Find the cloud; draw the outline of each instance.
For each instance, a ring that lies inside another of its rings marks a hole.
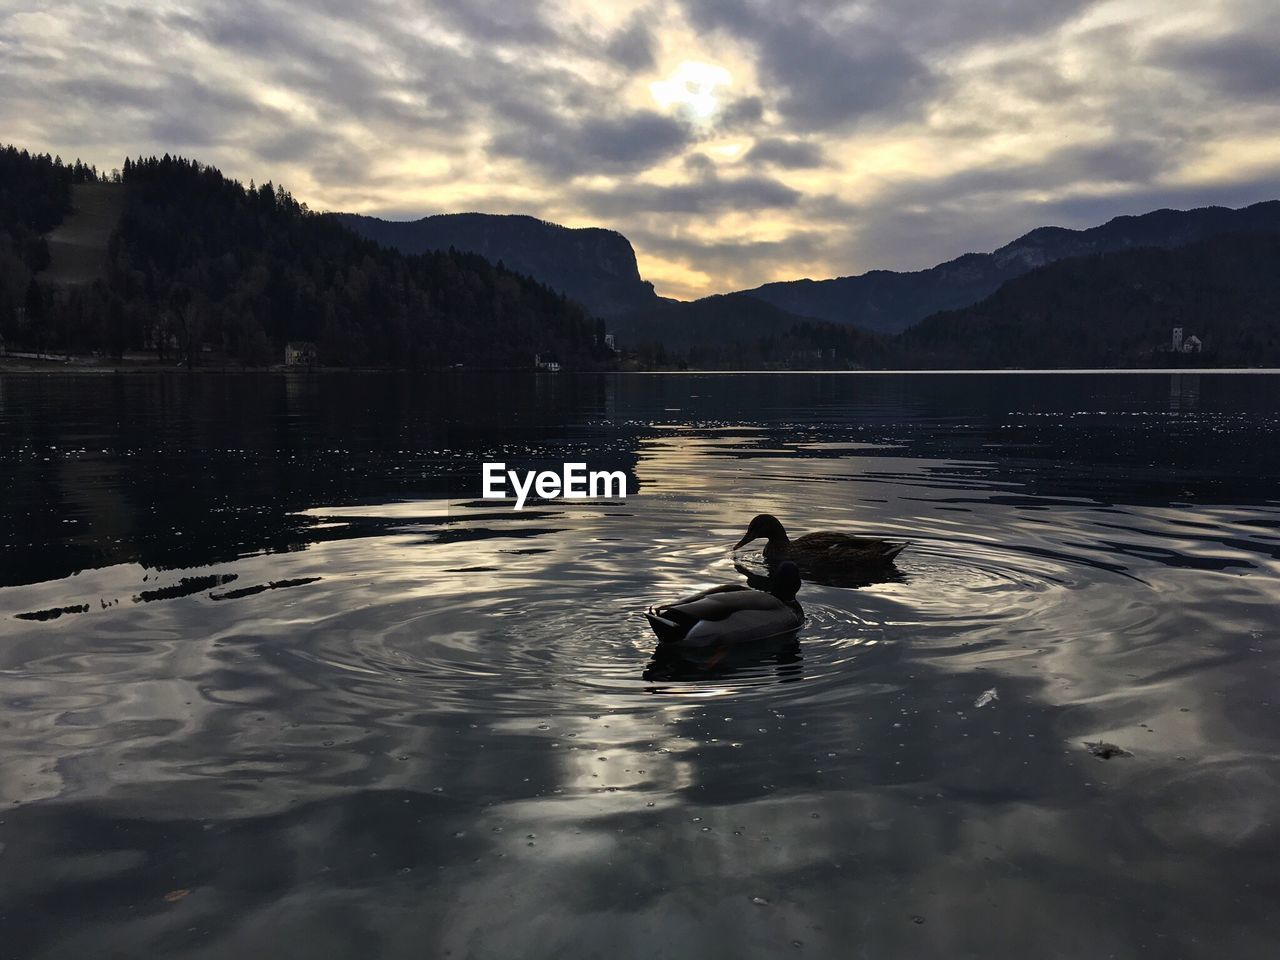
[[[1246,34],[1232,33],[1206,39],[1179,39],[1160,48],[1153,60],[1183,74],[1190,74],[1210,84],[1223,93],[1238,97],[1276,101],[1280,96],[1280,35],[1273,31],[1252,32]]]
[[[605,48],[607,57],[621,67],[631,71],[642,71],[651,68],[655,62],[655,39],[643,16],[636,14],[611,37]]]
[[[745,161],[770,165],[785,169],[804,169],[822,166],[825,161],[822,149],[819,144],[812,141],[768,137],[757,141],[744,157]]]
[[[744,212],[793,208],[802,198],[801,192],[777,180],[759,176],[748,176],[725,179],[711,176],[672,185],[663,185],[643,183],[629,184],[609,190],[588,190],[577,194],[577,200],[594,213],[607,217],[622,217],[641,214],[686,214],[709,215],[728,210]]]
[[[932,90],[937,79],[926,63],[909,51],[896,36],[887,33],[873,22],[843,23],[829,4],[813,3],[808,11],[791,5],[755,3],[750,0],[685,0],[684,7],[692,22],[701,29],[728,33],[751,46],[767,85],[777,90],[778,108],[794,129],[812,130],[844,125],[897,109],[919,106]]]
[[[832,233],[819,229],[798,229],[773,239],[763,240],[732,236],[714,240],[662,228],[661,223],[637,228],[629,234],[629,239],[643,248],[663,251],[665,256],[696,261],[700,268],[723,280],[723,290],[739,290],[753,288],[768,280],[781,268],[793,276],[799,276],[806,266],[829,255]],[[699,290],[689,290],[690,296],[700,296]]]
[[[1276,195],[1280,174],[1280,45],[1266,0],[1225,0],[1184,13],[1155,0],[861,0],[620,0],[603,6],[594,0],[373,0],[354,6],[343,0],[66,0],[53,11],[32,0],[0,0],[0,125],[6,139],[112,168],[127,154],[184,152],[245,180],[281,182],[314,208],[401,212],[406,217],[464,209],[523,212],[565,223],[616,228],[634,240],[642,267],[672,290],[698,295],[798,275],[817,277],[930,265],[971,249],[991,249],[1044,222],[1078,227],[1163,204],[1244,203]],[[654,97],[688,63],[719,80],[701,96]]]
[[[508,0],[435,0],[429,7],[445,23],[460,30],[466,35],[483,39],[491,43],[512,43],[522,46],[553,43],[558,40],[557,30],[548,22],[547,4],[542,0],[522,0],[516,4]]]
[[[590,171],[625,172],[641,170],[678,152],[692,139],[686,124],[647,109],[628,114],[567,121],[547,112],[537,124],[524,124],[495,136],[489,143],[489,151],[518,158],[558,177],[571,176]]]
[[[754,95],[736,97],[722,105],[716,120],[717,132],[730,134],[746,131],[752,131],[761,124],[764,118],[764,102],[762,97]]]

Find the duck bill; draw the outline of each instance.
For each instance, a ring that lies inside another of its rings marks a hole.
[[[756,537],[748,533],[733,547],[733,551],[736,551],[754,540]]]

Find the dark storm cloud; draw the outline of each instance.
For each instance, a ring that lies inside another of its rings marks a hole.
[[[420,148],[476,128],[486,130],[489,153],[518,159],[558,179],[588,173],[634,173],[679,152],[692,138],[686,125],[652,110],[625,112],[613,108],[611,90],[592,90],[577,76],[536,56],[502,57],[491,43],[514,39],[527,46],[557,41],[538,4],[516,11],[516,4],[435,3],[425,9],[449,26],[473,37],[475,46],[461,50],[397,28],[406,18],[397,5],[382,3],[358,11],[332,4],[330,20],[302,26],[293,18],[262,16],[264,6],[255,0],[241,0],[233,7],[221,7],[198,27],[219,48],[263,57],[284,86],[307,94],[312,105],[336,123],[350,117],[391,126],[400,137],[419,129],[425,137]],[[636,18],[616,34],[607,48],[634,67],[651,58],[653,39],[643,21]],[[361,58],[334,37],[352,39],[375,35],[385,51],[377,58]],[[576,35],[559,38],[567,46],[581,41]]]
[[[792,128],[813,130],[850,124],[873,116],[917,107],[935,88],[937,79],[926,64],[875,23],[848,24],[835,18],[830,4],[815,3],[804,9],[790,5],[754,3],[749,0],[684,0],[684,7],[692,22],[702,30],[725,32],[751,45],[767,85],[776,88],[779,109]]]
[[[550,113],[544,114],[540,121],[508,130],[489,141],[490,152],[518,158],[556,176],[564,177],[592,171],[625,172],[641,170],[681,151],[691,140],[691,133],[684,124],[653,111],[640,111],[612,117],[592,117],[582,121],[567,121]]]
[[[897,122],[919,116],[928,103],[950,93],[951,82],[938,65],[942,55],[971,44],[1043,31],[1079,15],[1093,0],[956,0],[942,4],[932,0],[879,0],[867,4],[818,0],[784,4],[763,0],[680,0],[688,17],[700,30],[724,33],[748,45],[787,125],[795,131],[833,130],[873,121]]]
[[[576,198],[588,209],[601,216],[620,217],[651,213],[710,214],[726,211],[756,211],[794,207],[803,196],[800,192],[778,181],[765,177],[750,176],[728,179],[706,176],[693,181],[670,186],[638,183],[626,185],[608,191],[592,190],[579,193]]]
[[[280,86],[305,96],[308,105],[334,123],[356,118],[364,122],[386,122],[407,130],[430,126],[439,131],[460,131],[467,123],[464,109],[474,88],[483,89],[490,80],[486,64],[377,21],[387,10],[371,5],[356,22],[347,19],[351,9],[340,9],[334,18],[290,16],[273,4],[274,17],[255,0],[241,0],[217,7],[195,29],[221,51],[257,59]],[[379,35],[381,54],[375,58],[361,51],[357,42],[366,30]],[[399,80],[389,80],[388,69],[393,68]]]
[[[1176,162],[1181,155],[1174,145],[1151,138],[1067,147],[1040,159],[963,170],[955,174],[929,178],[902,178],[898,184],[881,195],[881,203],[924,204],[953,203],[1028,190],[1047,190],[1076,184],[1145,183]]]
[[[643,71],[653,66],[655,40],[643,16],[637,14],[622,28],[612,36],[605,48],[605,52],[608,58],[620,66],[632,71]]]
[[[1157,51],[1154,61],[1177,71],[1184,76],[1190,76],[1232,96],[1273,101],[1280,98],[1280,32],[1261,32],[1229,35],[1200,40],[1183,40],[1165,45]]]
[[[512,43],[524,45],[539,45],[555,42],[558,38],[557,32],[548,21],[545,3],[541,0],[433,0],[430,9],[452,26],[471,36],[493,43]]]
[[[822,166],[825,161],[822,149],[816,142],[803,140],[791,140],[773,137],[759,139],[744,157],[745,161],[770,165],[784,169],[807,169]]]
[[[761,97],[752,95],[739,97],[729,101],[723,105],[716,119],[716,132],[723,133],[753,132],[762,121],[764,116],[764,102]]]
[[[876,0],[867,4],[832,3],[823,4],[829,11],[856,8],[875,21],[886,31],[905,38],[916,49],[944,50],[949,48],[1043,32],[1076,17],[1096,0],[946,0]]]

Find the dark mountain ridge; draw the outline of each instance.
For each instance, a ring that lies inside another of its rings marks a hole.
[[[933,313],[970,306],[995,292],[1002,284],[1033,269],[1062,259],[1143,247],[1176,248],[1218,235],[1236,232],[1280,232],[1280,201],[1266,201],[1239,209],[1208,207],[1183,211],[1164,209],[1137,216],[1119,216],[1099,226],[1083,230],[1041,226],[988,254],[970,253],[925,270],[912,272],[874,271],[859,275],[825,280],[780,281],[742,292],[796,315],[856,326],[871,331],[897,334]]]
[[[478,213],[438,214],[413,221],[392,221],[352,214],[334,214],[339,221],[364,237],[408,255],[453,250],[477,254],[538,281],[580,303],[596,316],[609,318],[661,303],[651,284],[640,278],[634,250],[626,237],[615,231],[597,227],[569,228],[525,215],[494,215]]]
[[[1176,248],[1147,246],[1064,259],[1035,269],[1004,284],[997,292],[975,305],[930,316],[896,338],[891,345],[890,364],[931,368],[1052,368],[1204,365],[1209,366],[1272,366],[1280,364],[1280,231],[1224,234]],[[1174,354],[1170,337],[1175,326],[1200,342],[1200,350]]]
[[[768,303],[743,294],[711,295],[694,301],[660,301],[649,308],[624,315],[613,321],[612,328],[621,342],[629,345],[660,344],[668,351],[686,351],[696,346],[707,347],[747,342],[771,335],[778,335],[802,319]]]

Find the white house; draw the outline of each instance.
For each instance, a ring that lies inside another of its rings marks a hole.
[[[315,343],[300,341],[293,341],[286,344],[284,352],[284,363],[289,366],[311,366],[315,364],[318,352]]]

